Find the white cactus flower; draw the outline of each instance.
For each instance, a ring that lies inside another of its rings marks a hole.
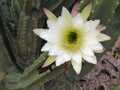
[[[90,4],[81,12],[83,13],[77,13],[77,15],[73,16],[70,14],[68,10],[64,7],[62,9],[62,14],[58,18],[51,12],[46,9],[44,9],[45,12],[49,19],[47,21],[48,29],[34,29],[33,31],[41,38],[47,41],[47,43],[42,47],[41,51],[45,51],[50,53],[48,54],[51,56],[55,56],[54,60],[51,60],[51,62],[53,62],[55,61],[56,66],[58,66],[65,63],[66,62],[71,61],[73,68],[77,74],[79,74],[81,70],[82,65],[82,61],[83,59],[88,62],[94,64],[98,63],[97,62],[94,52],[100,52],[104,49],[100,42],[103,41],[109,40],[110,38],[110,37],[106,35],[101,33],[101,29],[100,31],[97,27],[99,26],[100,22],[100,20],[91,20],[87,21],[87,19],[90,13],[91,9],[91,4]],[[49,63],[50,65],[50,60]]]

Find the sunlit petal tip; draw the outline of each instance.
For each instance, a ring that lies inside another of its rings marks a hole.
[[[80,0],[78,0],[74,5],[72,9],[71,14],[72,16],[76,16],[78,14],[78,10],[80,2]]]
[[[71,60],[72,65],[74,70],[75,70],[76,74],[80,74],[82,65],[82,63],[78,63],[73,60]]]
[[[49,51],[53,45],[52,43],[47,43],[42,47],[41,51]]]
[[[95,53],[101,53],[105,51],[105,48],[101,49],[103,50],[94,50]]]
[[[47,17],[52,20],[57,20],[57,18],[52,12],[45,8],[43,8],[43,10]]]
[[[82,61],[82,55],[80,54],[76,54],[78,55],[74,55],[72,58],[75,62],[80,64]]]
[[[93,56],[83,55],[83,57],[85,60],[86,61],[93,64],[97,64],[97,60],[96,56]]]
[[[64,7],[62,9],[62,14],[61,15],[63,18],[68,20],[69,21],[70,21],[72,17],[69,11]]]
[[[102,31],[106,29],[106,26],[102,24],[101,24],[99,25],[98,25],[96,29],[99,29],[97,30]]]
[[[43,29],[33,29],[33,31],[36,35],[40,36],[41,32],[45,30]]]
[[[105,34],[101,33],[97,36],[97,38],[100,42],[104,41],[111,40],[111,37]]]
[[[52,56],[48,57],[48,58],[45,62],[42,67],[43,68],[48,66],[54,62],[56,58],[56,56]]]
[[[97,19],[93,21],[98,25],[99,25],[100,21],[101,20]]]
[[[62,55],[61,56],[57,56],[55,64],[57,65],[55,66],[59,66],[64,63],[65,63],[65,61]]]
[[[92,7],[92,3],[89,4],[83,9],[82,14],[83,19],[85,22],[88,18],[90,14]]]
[[[93,64],[97,64],[97,61],[96,56],[92,56],[90,57],[94,60],[90,62]]]
[[[68,13],[71,14],[69,12],[66,7],[62,7],[62,14],[64,14]]]

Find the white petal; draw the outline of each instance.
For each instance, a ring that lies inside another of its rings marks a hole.
[[[99,43],[97,44],[89,46],[93,49],[91,50],[103,50],[103,46]]]
[[[80,74],[82,65],[82,63],[78,63],[73,60],[71,60],[73,68],[77,74]]]
[[[91,63],[96,64],[97,62],[96,56],[92,56],[84,55],[83,53],[83,57],[87,62]]]
[[[112,39],[107,35],[102,33],[100,33],[97,37],[97,38],[100,42]]]
[[[81,49],[82,54],[86,55],[93,56],[94,54],[93,50],[88,46],[85,46],[82,48]]]
[[[72,21],[72,17],[69,11],[64,7],[62,9],[62,15],[61,16],[67,20],[71,22]]]
[[[40,37],[48,41],[48,42],[57,43],[58,43],[59,39],[58,41],[59,36],[59,32],[55,31],[44,31],[40,33]]]
[[[80,64],[82,61],[82,57],[81,53],[78,53],[74,55],[73,54],[72,58],[74,61]]]
[[[93,29],[97,29],[95,28],[99,25],[100,21],[101,20],[93,20],[95,21],[91,20],[89,21],[88,21],[84,24],[86,28],[87,27],[91,29],[89,30]]]
[[[42,47],[41,51],[49,51],[53,45],[52,43],[47,43]]]
[[[84,36],[84,42],[85,40],[86,44],[91,45],[97,44],[99,42],[97,38],[97,33],[99,33],[95,31],[93,32],[89,32],[91,31],[87,32],[86,33]]]
[[[56,21],[48,19],[47,22],[48,28],[51,30],[57,30]]]
[[[63,57],[66,62],[71,60],[71,55],[68,54],[64,52],[63,54],[62,52],[62,55]]]
[[[45,31],[49,31],[46,29],[33,29],[33,32],[39,36],[40,37],[41,32]]]
[[[104,52],[104,50],[103,46],[99,43],[95,45],[91,45],[92,51],[93,49],[95,53],[100,53]]]
[[[62,53],[61,49],[56,45],[53,45],[53,48],[52,46],[49,52],[49,55],[58,55]]]
[[[90,37],[88,40],[88,36],[85,40],[86,45],[94,45],[98,43],[98,40],[94,37]]]
[[[65,26],[70,26],[71,24],[68,20],[62,17],[59,17],[57,20],[56,24],[57,30],[61,30],[60,31],[65,29],[67,27]]]
[[[60,66],[61,64],[65,63],[64,57],[62,55],[58,55],[60,56],[57,56],[56,60],[55,64],[56,62],[56,66]]]
[[[81,27],[83,23],[83,20],[81,14],[80,13],[76,15],[78,16],[73,17],[73,21],[74,27]]]

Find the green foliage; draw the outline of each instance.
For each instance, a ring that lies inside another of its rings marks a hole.
[[[79,8],[79,11],[82,11],[83,8],[90,3],[92,3],[92,9],[91,13],[92,11],[90,18],[91,19],[100,19],[102,24],[108,24],[106,23],[110,22],[110,20],[115,12],[115,10],[119,4],[119,0],[83,0],[80,2],[82,2]]]
[[[63,73],[65,70],[63,66],[63,65],[56,67],[53,65],[52,72],[49,67],[43,69],[42,66],[45,60],[48,58],[47,53],[41,53],[40,50],[42,46],[45,42],[39,38],[33,33],[33,29],[35,28],[39,28],[46,27],[46,17],[42,9],[44,7],[50,10],[58,16],[61,12],[62,7],[64,6],[71,10],[73,5],[77,0],[0,0],[0,53],[0,90],[36,90],[41,86],[50,80],[52,80],[50,84],[49,82],[48,85],[53,85],[53,83],[57,86],[59,84],[63,87],[62,88],[70,89],[69,83],[62,86],[62,83],[67,81],[66,80],[62,81],[63,80],[58,78],[58,79],[56,77]],[[112,40],[106,43],[103,43],[106,48],[106,50],[109,50],[113,45],[116,39],[120,34],[119,29],[120,31],[120,7],[118,7],[118,4],[119,0],[82,0],[80,5],[79,10],[80,11],[88,4],[92,2],[93,6],[92,8],[92,12],[89,18],[90,19],[100,19],[102,24],[104,24],[108,25],[108,28],[104,32],[111,36]],[[68,79],[71,79],[71,82],[77,81],[79,80],[95,66],[93,65],[89,64],[85,62],[85,63],[82,70],[80,75],[76,75],[74,71],[70,67],[69,69],[65,74]],[[59,90],[57,87],[53,88],[57,90]],[[57,82],[55,81],[59,80],[59,83],[55,83]],[[56,78],[55,80],[53,80],[52,79]],[[64,77],[65,78],[63,74],[62,77]]]
[[[47,70],[46,68],[42,70],[41,66],[47,58],[47,53],[45,53],[41,54],[40,49],[44,42],[41,42],[40,38],[33,33],[33,29],[35,28],[46,27],[46,26],[45,22],[46,18],[43,12],[42,8],[45,7],[53,11],[54,10],[55,11],[56,10],[60,12],[61,10],[57,8],[61,7],[64,2],[63,0],[56,1],[56,0],[49,1],[47,0],[42,1],[38,0],[1,0],[0,3],[0,30],[0,48],[1,46],[0,55],[0,82],[4,82],[0,84],[0,89],[3,90],[9,90],[13,89],[22,90],[35,90],[45,83],[54,78],[60,74],[64,72],[64,67],[62,66],[56,68],[55,65],[52,71],[49,70],[49,67]],[[66,7],[67,6],[71,6],[74,2],[74,0],[71,2],[73,3],[67,1]],[[55,75],[56,71],[58,73]]]

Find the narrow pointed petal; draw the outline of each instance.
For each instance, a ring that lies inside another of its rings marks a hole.
[[[86,55],[93,56],[94,54],[93,50],[88,46],[86,46],[81,49],[82,54]]]
[[[101,33],[97,36],[97,38],[100,42],[110,40],[111,39],[108,35]]]
[[[91,2],[90,4],[89,4],[83,9],[82,14],[83,19],[85,22],[88,18],[90,14],[92,6]]]
[[[69,11],[64,7],[62,9],[62,15],[61,16],[68,21],[70,22],[68,23],[72,22],[72,17]]]
[[[57,65],[55,66],[59,66],[64,63],[65,63],[64,57],[62,55],[58,55],[60,56],[57,56],[55,64]]]
[[[92,45],[90,46],[92,50],[99,50],[103,49],[103,47],[100,43],[96,43],[98,44]]]
[[[71,14],[72,16],[76,16],[78,14],[78,10],[80,2],[80,0],[78,0],[74,5],[72,9]]]
[[[57,18],[52,12],[45,8],[43,8],[44,11],[47,17],[52,20],[57,20]]]
[[[61,49],[56,45],[55,45],[52,47],[51,48],[49,51],[49,55],[60,55],[61,53]]]
[[[40,33],[40,37],[44,39],[49,42],[53,43],[57,43],[58,41],[59,36],[57,35],[60,33],[53,31],[44,31]]]
[[[50,30],[57,30],[58,28],[56,24],[56,21],[48,19],[47,22],[48,28],[50,28]]]
[[[52,43],[47,43],[42,47],[41,51],[49,51],[53,45]]]
[[[56,60],[55,64],[56,62],[56,66],[58,66],[62,64],[71,60],[71,56],[65,53],[61,53],[61,54],[57,56]]]
[[[87,21],[84,26],[89,28],[90,29],[97,29],[95,28],[99,25],[100,21],[101,20],[96,19],[98,20],[93,20],[95,21],[91,20]]]
[[[95,53],[101,53],[105,51],[105,48],[104,48],[100,50],[94,50]]]
[[[94,50],[95,53],[100,53],[104,52],[104,50],[103,46],[99,43],[95,45],[91,45],[91,49]]]
[[[48,30],[46,29],[33,29],[33,31],[36,35],[40,36],[41,32],[46,31]]]
[[[83,55],[83,57],[85,60],[86,61],[93,64],[97,64],[97,61],[96,56],[93,56]]]
[[[83,24],[83,20],[81,14],[80,13],[78,14],[74,17],[73,16],[73,21],[74,27],[80,27],[80,29]]]
[[[99,29],[97,30],[102,31],[106,29],[106,26],[101,24],[99,25],[98,25],[96,29]]]
[[[78,63],[73,60],[71,60],[72,65],[74,70],[75,70],[76,74],[80,74],[82,65],[82,63]]]
[[[42,67],[44,67],[42,68],[46,67],[54,62],[55,62],[56,58],[56,56],[52,56],[48,57],[48,58],[45,62]]]
[[[82,57],[81,53],[78,53],[74,55],[73,54],[72,58],[74,61],[80,64],[82,61]]]
[[[67,62],[71,60],[71,55],[68,54],[64,52],[63,54],[62,52],[62,55],[65,61]]]

